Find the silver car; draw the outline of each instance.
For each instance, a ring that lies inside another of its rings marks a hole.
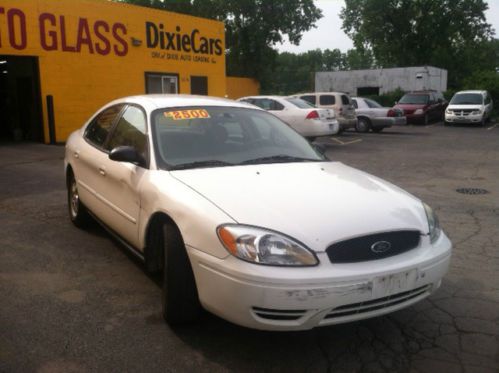
[[[353,97],[352,102],[355,108],[358,121],[356,127],[355,126],[357,132],[367,132],[371,130],[376,133],[380,132],[385,128],[395,125],[405,125],[407,122],[406,118],[402,109],[394,108],[384,107],[372,99],[357,97]]]

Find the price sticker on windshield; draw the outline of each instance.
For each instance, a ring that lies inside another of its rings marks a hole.
[[[175,111],[165,112],[163,114],[165,117],[176,121],[176,120],[197,119],[203,119],[210,118],[210,116],[206,109],[190,109],[188,110],[179,110]]]

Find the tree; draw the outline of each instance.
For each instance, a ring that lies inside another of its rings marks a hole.
[[[346,0],[340,16],[343,22],[342,28],[349,35],[358,51],[372,51],[377,64],[384,67],[424,65],[432,65],[449,70],[449,85],[457,85],[459,80],[476,69],[477,56],[484,54],[494,34],[490,24],[486,22],[485,11],[489,8],[485,0]],[[494,63],[489,59],[480,61],[481,64],[490,64],[482,68],[491,68]]]
[[[322,17],[321,10],[315,6],[313,0],[167,0],[120,0],[130,3],[173,11],[217,20],[225,22],[226,37],[227,73],[234,76],[250,76],[261,80],[263,85],[272,72],[278,52],[273,48],[277,43],[281,43],[285,36],[292,44],[298,44],[304,32],[314,27],[315,22]]]

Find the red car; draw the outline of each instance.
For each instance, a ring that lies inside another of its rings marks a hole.
[[[413,91],[415,92],[406,93],[396,104],[394,108],[404,109],[403,110],[407,118],[407,123],[420,123],[426,125],[432,121],[438,121],[443,120],[446,107],[448,104],[441,92],[431,91]]]

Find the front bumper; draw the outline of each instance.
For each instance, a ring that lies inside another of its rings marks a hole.
[[[438,241],[432,246],[425,235],[419,247],[403,254],[375,261],[344,264],[332,264],[325,253],[317,253],[320,263],[317,267],[297,268],[271,267],[246,263],[232,256],[222,259],[215,258],[191,247],[187,247],[195,275],[201,304],[208,310],[233,323],[252,328],[266,330],[305,330],[315,327],[347,322],[383,315],[411,305],[425,298],[440,286],[442,278],[448,270],[452,244],[443,232]]]
[[[481,123],[483,119],[483,114],[479,114],[473,115],[472,114],[466,115],[459,115],[445,113],[445,121],[451,123],[472,123],[481,124]]]
[[[406,114],[406,119],[407,123],[424,123],[425,113],[421,114]]]

